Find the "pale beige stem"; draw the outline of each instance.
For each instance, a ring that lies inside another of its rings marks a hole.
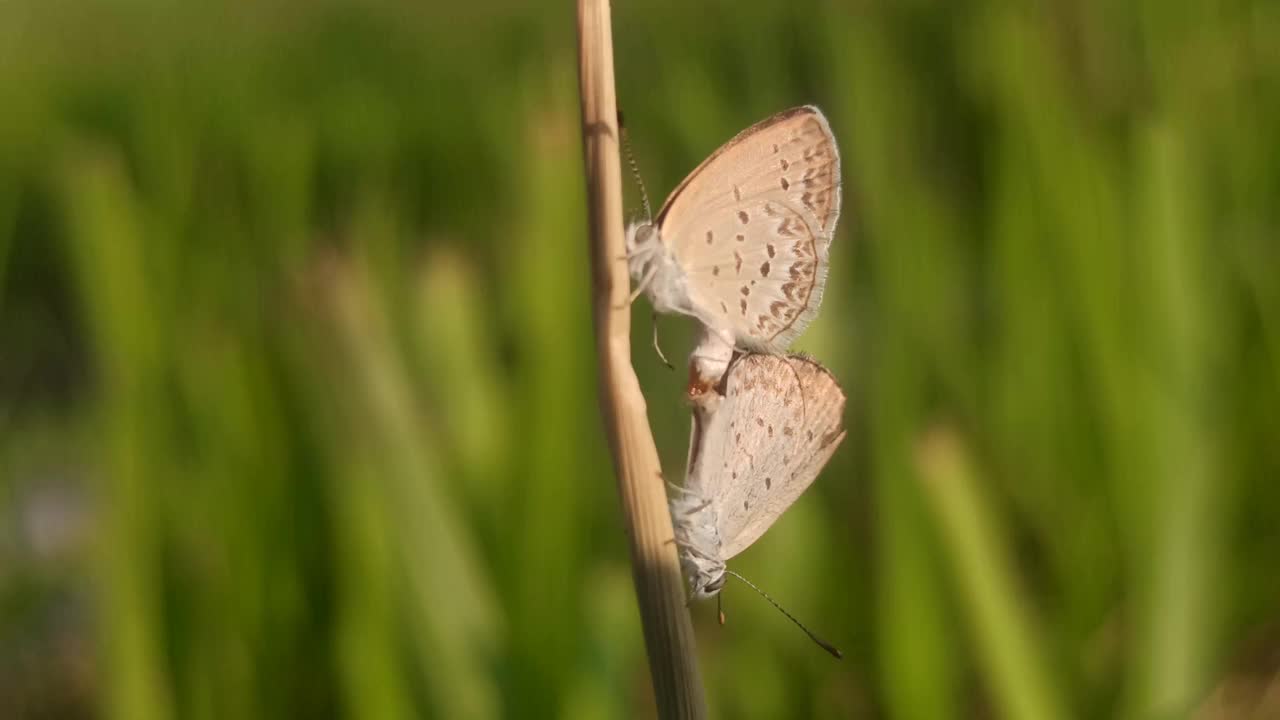
[[[610,443],[630,546],[633,575],[659,715],[663,718],[705,718],[705,702],[697,666],[692,628],[685,601],[661,467],[647,417],[646,404],[630,361],[630,310],[627,303],[629,284],[623,237],[622,196],[612,46],[610,5],[606,0],[578,0],[581,105],[588,201],[593,294],[601,407]]]

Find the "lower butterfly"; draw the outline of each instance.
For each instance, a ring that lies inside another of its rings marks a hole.
[[[674,190],[654,219],[629,226],[626,236],[627,258],[637,293],[646,292],[656,312],[691,315],[736,348],[774,354],[784,352],[819,310],[828,268],[828,252],[840,210],[841,197],[839,153],[826,117],[816,107],[804,106],[781,112],[741,132],[711,155]]]
[[[728,368],[717,401],[695,404],[695,429],[685,487],[675,489],[670,505],[679,557],[694,599],[717,595],[731,574],[725,563],[758,540],[813,482],[845,437],[842,419],[846,396],[828,370],[806,357],[752,354],[739,357]],[[816,637],[796,621],[815,641],[839,657],[839,652]]]

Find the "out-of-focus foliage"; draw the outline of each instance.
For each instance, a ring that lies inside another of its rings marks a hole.
[[[18,1],[0,5],[0,715],[7,717],[220,718],[349,717],[642,717],[653,713],[617,500],[595,400],[572,15],[569,3]],[[1267,2],[990,2],[809,2],[617,3],[615,23],[619,92],[637,158],[651,190],[665,190],[738,129],[785,107],[813,101],[825,109],[842,145],[845,199],[823,313],[798,345],[830,366],[849,391],[849,438],[811,491],[735,566],[847,652],[835,663],[745,587],[729,585],[724,628],[707,605],[693,606],[710,705],[720,717],[1275,717],[1280,620],[1280,6]],[[668,373],[649,350],[645,301],[636,309],[636,358],[668,476],[680,477],[688,425],[680,372]],[[689,321],[659,321],[668,354],[690,348]]]

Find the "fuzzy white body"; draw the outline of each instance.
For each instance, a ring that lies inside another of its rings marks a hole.
[[[657,227],[648,223],[633,223],[627,227],[625,238],[629,272],[634,282],[643,287],[655,311],[666,314],[676,313],[699,317],[689,294],[689,279],[683,268],[662,240]]]
[[[687,491],[670,501],[670,510],[673,518],[682,569],[690,583],[690,591],[693,598],[702,599],[712,596],[722,588],[727,578],[725,562],[722,558],[721,545],[718,529],[718,514],[712,499]]]

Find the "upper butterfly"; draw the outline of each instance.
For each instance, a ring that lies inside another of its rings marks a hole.
[[[658,312],[691,315],[741,349],[776,354],[785,351],[818,312],[828,268],[828,251],[839,214],[841,198],[839,153],[828,122],[818,107],[805,106],[783,111],[748,128],[714,152],[675,189],[652,222],[633,223],[627,230],[626,247],[630,273]]]

